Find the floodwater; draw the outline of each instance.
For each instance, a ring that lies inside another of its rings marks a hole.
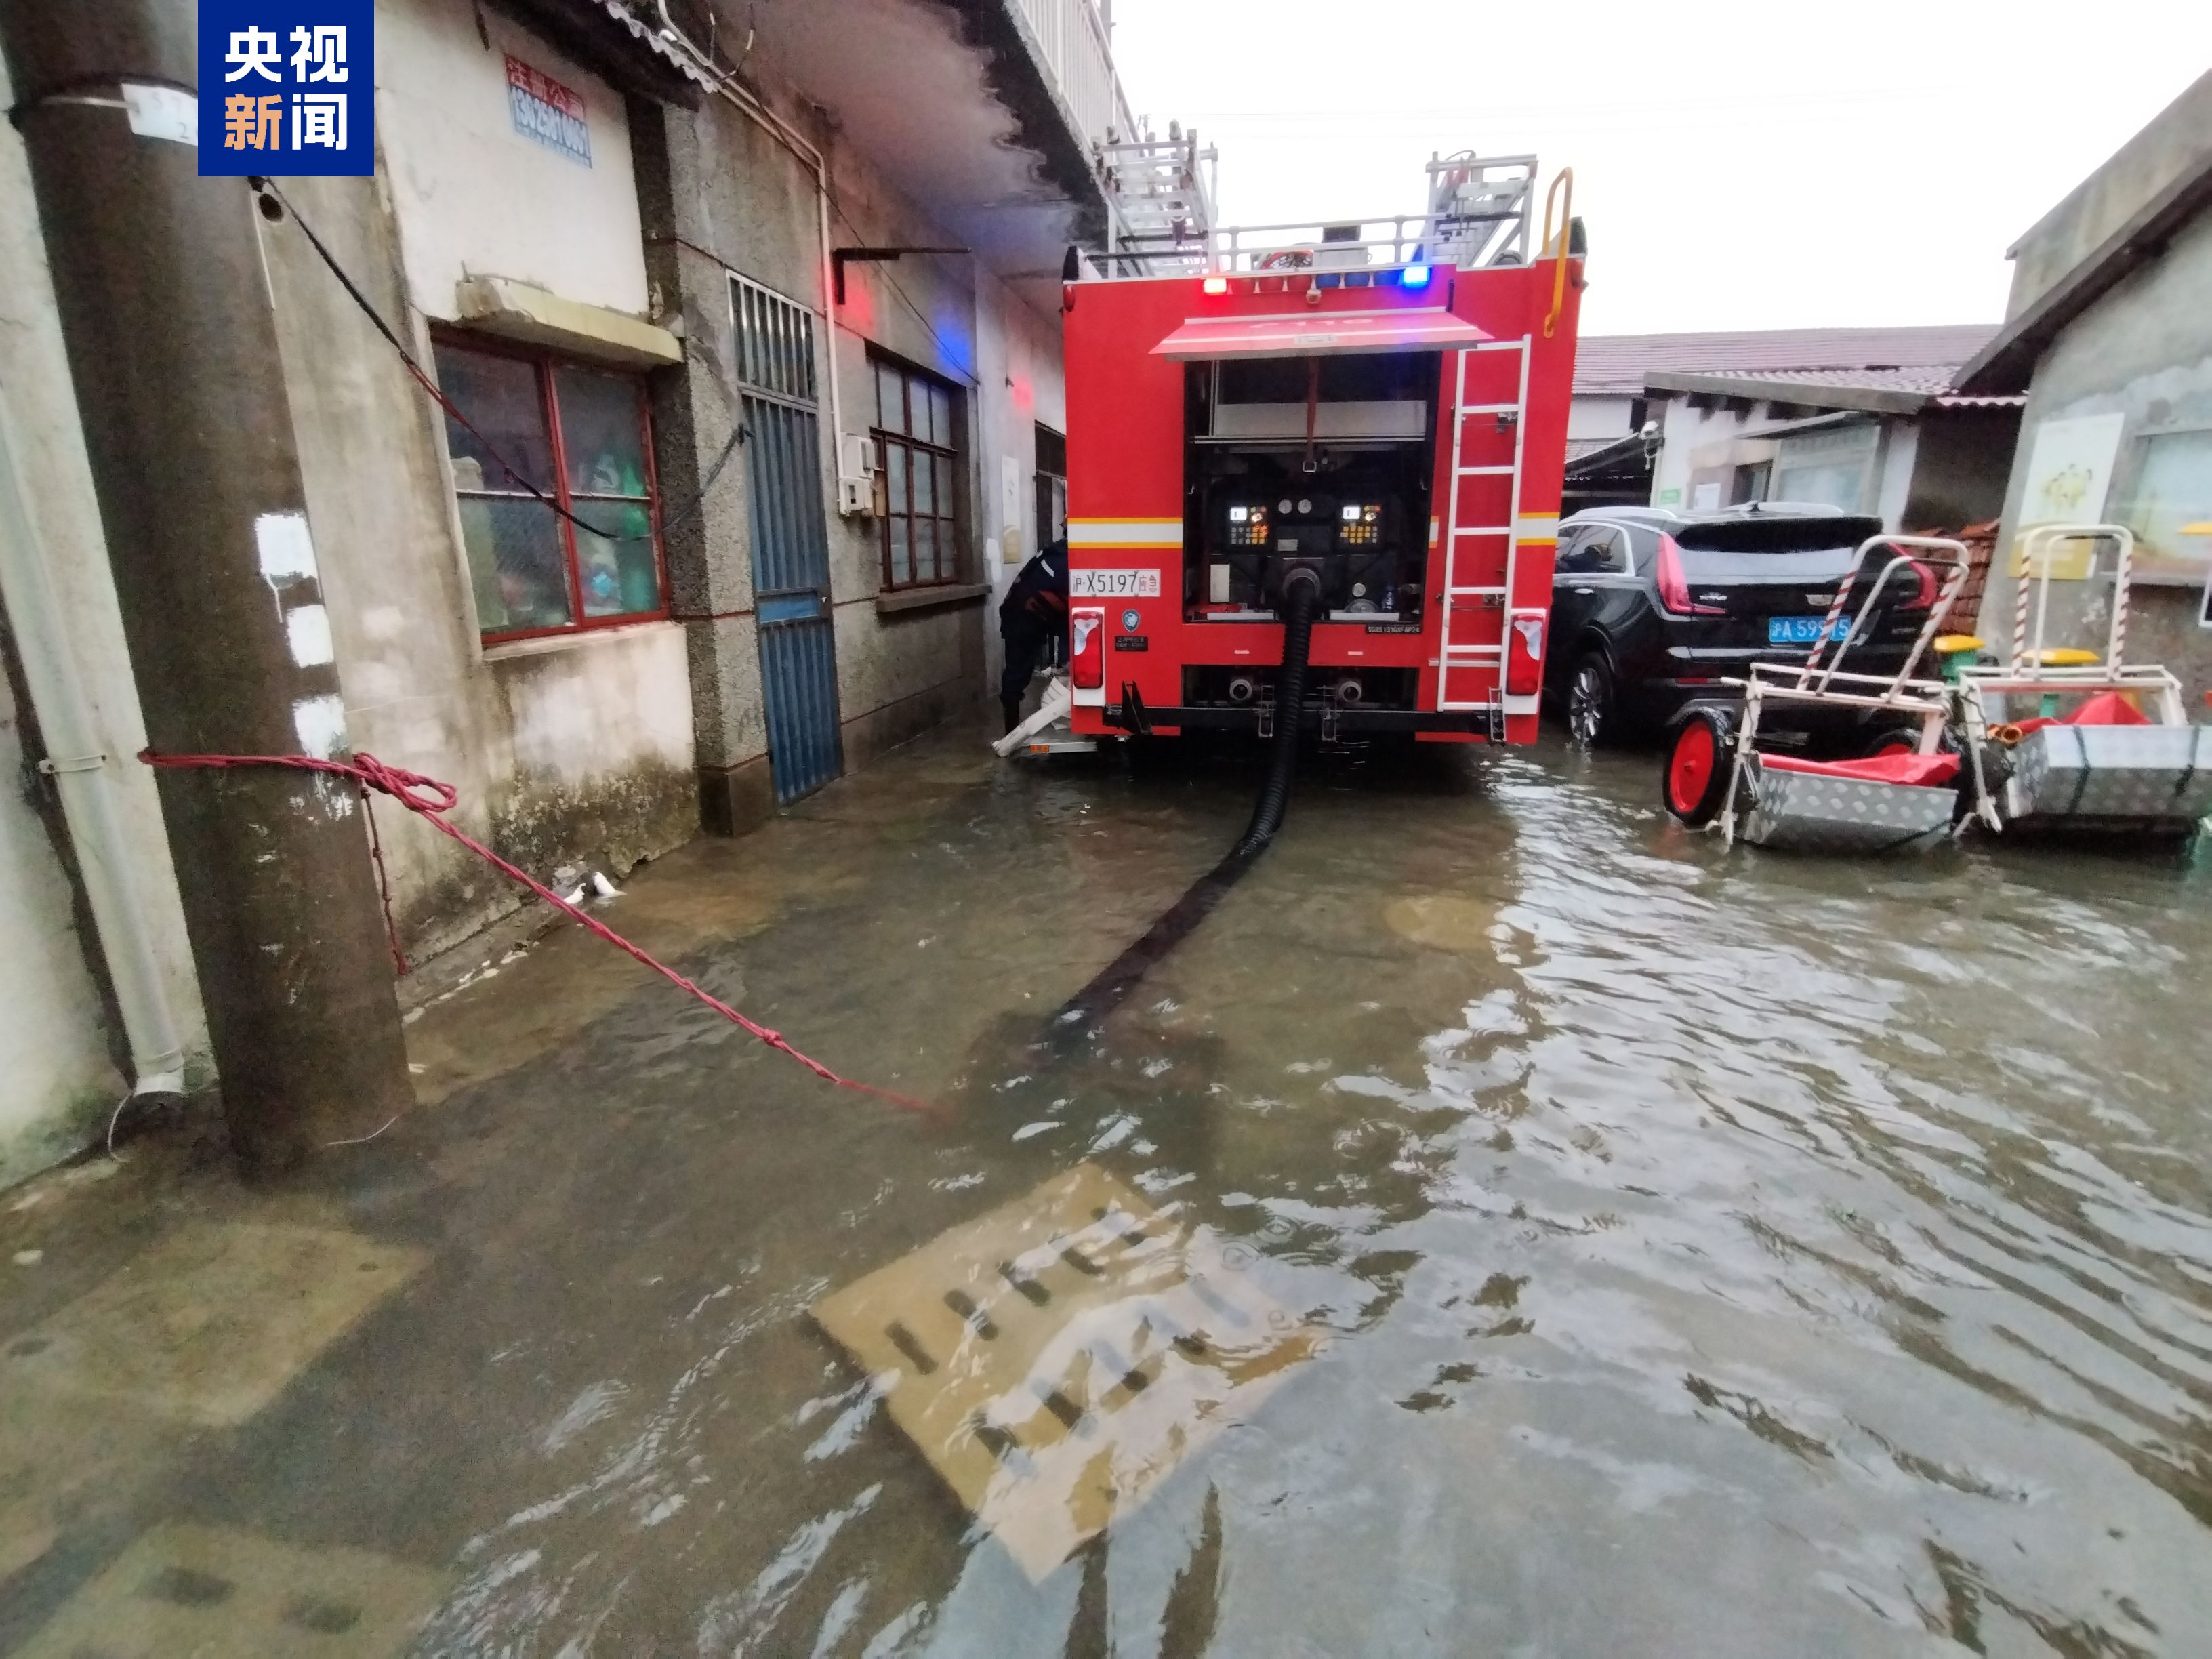
[[[571,929],[428,1011],[410,1028],[425,1107],[294,1188],[241,1190],[206,1145],[158,1135],[1,1203],[0,1650],[541,1655],[2201,1655],[2212,1650],[2212,1024],[2204,1009],[2212,871],[2188,861],[1984,848],[1862,864],[1721,849],[1659,814],[1654,757],[1450,751],[1309,770],[1278,844],[1110,1015],[1055,1028],[1050,1018],[1234,841],[1256,775],[1232,764],[1008,766],[964,731],[933,734],[738,843],[701,844],[635,876],[607,918],[840,1070],[930,1100],[927,1115],[825,1086]],[[977,1301],[951,1338],[934,1287],[963,1273]],[[1203,1303],[1218,1327],[1125,1366]],[[1071,1238],[1048,1304],[1015,1292]]]

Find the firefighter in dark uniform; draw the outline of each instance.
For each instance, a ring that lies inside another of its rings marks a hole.
[[[1047,544],[1024,565],[1000,605],[1000,623],[1006,661],[1000,690],[1006,731],[1011,732],[1021,719],[1021,704],[1049,639],[1064,634],[1067,625],[1068,551],[1065,538]]]

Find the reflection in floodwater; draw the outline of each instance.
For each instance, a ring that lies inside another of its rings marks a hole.
[[[981,761],[949,733],[893,757],[742,844],[680,856],[631,885],[656,914],[726,909],[745,924],[695,942],[685,968],[847,1071],[942,1101],[931,1121],[830,1098],[656,988],[607,997],[599,957],[559,945],[428,1015],[416,1036],[471,1080],[345,1165],[312,1221],[427,1254],[427,1265],[223,1437],[128,1443],[138,1472],[46,1516],[52,1541],[0,1588],[0,1650],[49,1625],[95,1648],[131,1595],[114,1564],[180,1525],[374,1564],[429,1606],[413,1646],[424,1653],[1169,1654],[2196,1654],[2212,1625],[2212,1117],[2205,1113],[2207,878],[2189,865],[1996,848],[1871,865],[1736,854],[1662,819],[1647,757],[1450,756],[1312,773],[1275,848],[1111,1010],[1054,1039],[1050,1018],[1212,865],[1244,819],[1250,773],[1033,772]],[[550,1012],[490,1076],[469,1050],[472,997],[522,1031],[527,996]]]

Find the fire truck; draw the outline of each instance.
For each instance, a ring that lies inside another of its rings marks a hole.
[[[1551,182],[1540,237],[1530,240],[1539,173],[1534,156],[1480,159],[1469,154],[1431,161],[1426,213],[1353,223],[1216,229],[1071,264],[1062,296],[1067,387],[1070,724],[1076,739],[1220,732],[1350,741],[1391,732],[1431,742],[1530,743],[1537,727],[1584,258],[1567,172]]]

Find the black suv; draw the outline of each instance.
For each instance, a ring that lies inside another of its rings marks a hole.
[[[1586,744],[1658,731],[1691,704],[1726,702],[1738,696],[1718,680],[1746,674],[1753,661],[1803,661],[1842,580],[1859,562],[1859,546],[1883,532],[1879,520],[1814,503],[1759,503],[1686,515],[1662,508],[1607,507],[1577,513],[1561,525],[1553,603],[1547,689],[1563,707],[1572,737]],[[1841,666],[1849,672],[1894,673],[1910,651],[1939,592],[1936,572],[1917,562],[1890,580],[1880,606]],[[1838,635],[1893,554],[1871,549],[1838,629]]]

